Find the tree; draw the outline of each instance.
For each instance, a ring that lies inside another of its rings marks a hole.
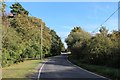
[[[51,30],[50,34],[52,35],[52,39],[51,50],[50,51],[52,55],[56,55],[60,54],[63,47],[63,44],[60,38],[56,33],[54,30]]]
[[[91,36],[86,32],[77,27],[78,28],[74,28],[68,36],[67,40],[66,38],[66,42],[68,46],[68,47],[72,53],[72,55],[71,53],[73,59],[80,60],[82,62],[92,64],[98,65],[102,65],[106,66],[119,68],[120,66],[119,62],[120,58],[119,60],[120,54],[119,52],[120,48],[120,32],[116,31],[114,31],[110,34],[109,34],[107,29],[105,27],[101,27],[99,31],[100,33],[95,34],[97,35]]]
[[[13,5],[9,7],[12,9],[11,12],[14,16],[20,14],[24,14],[28,15],[30,13],[28,11],[23,8],[21,4],[17,3],[13,4],[11,4]]]
[[[81,52],[81,51],[85,45],[84,43],[89,39],[91,38],[89,37],[91,37],[89,33],[84,31],[81,27],[75,27],[75,28],[71,30],[70,35],[69,33],[68,38],[66,38],[65,42],[67,43],[68,47],[72,53],[72,56],[74,56],[74,58],[81,58],[79,57],[83,55]]]
[[[41,48],[41,43],[40,39],[41,39],[40,35],[41,31],[41,25],[44,25],[42,26],[43,30],[43,35],[42,44],[43,50],[42,48],[43,55],[42,57],[46,56],[44,55],[48,55],[52,56],[55,55],[60,54],[61,50],[61,49],[63,46],[62,42],[60,38],[56,33],[54,30],[50,30],[45,24],[45,22],[41,21],[43,20],[35,17],[32,17],[28,16],[29,11],[28,13],[19,3],[16,3],[11,6],[11,11],[14,15],[14,17],[12,18],[10,18],[3,16],[4,21],[8,21],[9,23],[9,25],[3,24],[3,28],[2,32],[3,36],[2,44],[3,44],[2,48],[2,52],[3,58],[2,66],[8,66],[15,63],[23,62],[25,58],[26,59],[36,59],[40,58],[40,53],[41,51],[40,46]]]

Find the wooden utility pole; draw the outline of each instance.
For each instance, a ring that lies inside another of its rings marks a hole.
[[[42,34],[43,22],[41,25],[41,50],[40,57],[42,61]]]

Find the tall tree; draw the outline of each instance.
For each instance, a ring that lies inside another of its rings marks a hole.
[[[28,15],[30,13],[28,11],[24,9],[20,3],[14,3],[16,4],[11,4],[13,5],[9,7],[12,9],[11,12],[14,16],[20,14],[24,14]]]
[[[70,33],[66,39],[65,41],[67,44],[69,49],[72,53],[72,57],[73,55],[76,59],[76,57],[79,58],[80,56],[81,55],[82,55],[80,51],[80,49],[81,51],[83,47],[83,43],[85,47],[85,45],[84,42],[85,44],[87,40],[91,38],[90,34],[89,33],[84,31],[81,27],[74,27],[74,29],[72,29]]]
[[[61,50],[62,50],[63,44],[60,38],[56,33],[54,30],[51,30],[50,34],[52,35],[52,39],[51,50],[51,54],[54,55],[60,54]]]

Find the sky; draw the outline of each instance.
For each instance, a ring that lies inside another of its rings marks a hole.
[[[86,31],[91,33],[93,31],[103,23],[112,13],[116,11],[118,7],[118,3],[116,2],[20,2],[21,5],[28,11],[33,15],[32,16],[42,19],[50,29],[54,29],[61,38],[65,45],[65,47],[67,47],[64,41],[66,37],[67,37],[71,30],[72,29],[76,26],[80,26],[81,27]],[[106,26],[107,29],[109,29],[109,31],[116,30],[118,29],[118,12],[117,12],[102,26]],[[10,3],[5,3],[7,4],[6,11],[9,12],[10,10],[9,6],[15,2],[8,2]],[[99,27],[98,29],[94,32],[98,32],[99,31]]]

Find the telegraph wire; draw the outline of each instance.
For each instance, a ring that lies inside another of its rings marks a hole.
[[[116,13],[120,8],[119,6],[117,9],[118,10],[116,10],[104,21],[101,25],[100,23],[100,27],[99,25],[94,31],[93,29],[92,33],[96,33],[94,32],[99,28],[103,26],[103,24],[104,24]]]

